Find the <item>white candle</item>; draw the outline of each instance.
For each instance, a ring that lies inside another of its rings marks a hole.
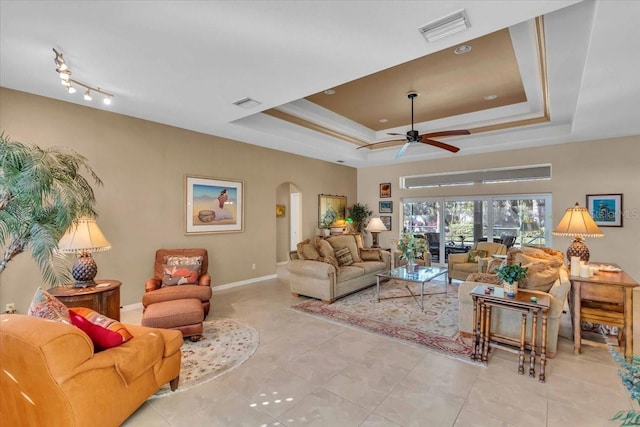
[[[570,274],[574,276],[579,276],[580,274],[580,257],[575,256],[571,256],[571,269]]]
[[[582,265],[580,271],[580,277],[582,277],[586,278],[590,277],[590,270],[589,266],[585,265]]]

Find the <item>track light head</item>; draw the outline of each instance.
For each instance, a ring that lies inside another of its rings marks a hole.
[[[103,103],[106,105],[110,105],[112,101],[111,100],[111,96],[107,96],[103,99]]]
[[[69,94],[73,94],[77,91],[76,90],[73,86],[70,85],[68,88],[68,92]]]
[[[89,101],[93,100],[89,89],[88,88],[85,92],[84,96],[84,100]]]
[[[103,100],[105,105],[110,105],[114,95],[104,90],[71,78],[72,73],[65,61],[62,52],[58,52],[54,47],[53,50],[55,54],[54,62],[56,65],[56,71],[61,79],[61,83],[67,90],[70,95],[76,92],[76,88],[71,85],[74,85],[86,89],[84,93],[84,100],[91,101],[92,99],[91,91],[96,92],[105,96]]]

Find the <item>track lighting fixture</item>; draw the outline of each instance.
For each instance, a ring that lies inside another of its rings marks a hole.
[[[92,100],[91,91],[104,95],[103,102],[106,105],[111,105],[114,95],[99,88],[79,81],[71,78],[72,73],[65,61],[63,53],[57,51],[54,47],[53,50],[55,54],[54,62],[56,66],[56,72],[58,73],[61,80],[61,84],[66,88],[69,94],[73,94],[77,91],[73,85],[79,86],[86,89],[84,93],[84,98],[87,102]]]

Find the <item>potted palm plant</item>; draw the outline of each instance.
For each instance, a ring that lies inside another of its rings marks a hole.
[[[356,202],[353,206],[349,208],[349,217],[352,221],[354,231],[358,233],[363,233],[367,225],[367,221],[373,212],[369,209],[367,205]]]
[[[98,185],[102,184],[99,178],[88,164],[87,159],[74,151],[57,147],[43,149],[35,145],[31,146],[10,140],[2,131],[0,135],[0,249],[2,253],[0,260],[0,275],[6,268],[8,263],[21,253],[30,250],[42,273],[44,279],[49,285],[70,282],[69,269],[62,264],[63,256],[57,252],[58,241],[73,222],[82,216],[97,216],[94,210],[95,196],[89,182],[80,172],[84,169]]]
[[[512,297],[516,295],[518,291],[518,282],[526,277],[528,268],[524,267],[520,264],[512,264],[496,269],[495,272],[498,278],[503,281],[503,286],[507,296]]]

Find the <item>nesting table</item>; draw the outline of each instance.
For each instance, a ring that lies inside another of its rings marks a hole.
[[[538,328],[538,317],[542,316],[542,321],[540,362],[541,366],[539,377],[539,382],[545,382],[547,319],[547,314],[550,304],[550,296],[521,290],[513,297],[506,296],[503,288],[483,285],[479,285],[472,290],[471,294],[473,301],[473,314],[474,324],[471,360],[487,363],[490,346],[513,352],[519,355],[518,366],[518,374],[524,374],[525,347],[530,347],[529,368],[529,377],[535,377],[536,351],[536,343]],[[519,341],[508,337],[491,333],[491,317],[493,308],[514,310],[522,313],[521,334]],[[527,317],[530,313],[532,318],[531,338],[527,343],[526,330]],[[536,297],[537,301],[531,301],[532,297]]]

